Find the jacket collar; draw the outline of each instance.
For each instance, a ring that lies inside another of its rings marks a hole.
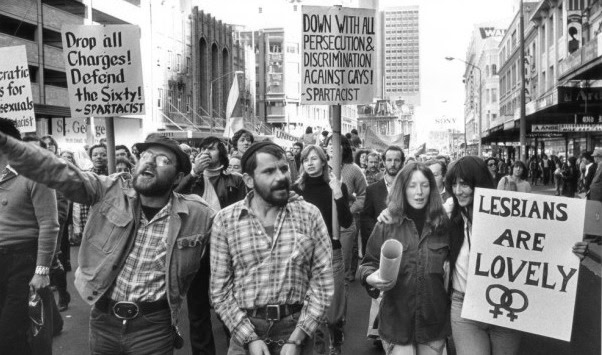
[[[234,215],[239,219],[245,216],[249,215],[252,210],[250,204],[255,192],[252,189],[246,196],[242,203],[238,204],[236,208],[237,208]],[[290,213],[292,211],[290,204],[291,202],[302,201],[303,199],[302,197],[291,190],[289,193],[289,198],[287,204],[283,207],[287,210],[285,211]]]
[[[171,212],[179,214],[189,214],[189,209],[186,203],[182,203],[180,195],[172,191],[170,199],[172,204]],[[132,188],[130,188],[125,191],[126,196],[127,196],[131,199],[139,199],[139,194]]]

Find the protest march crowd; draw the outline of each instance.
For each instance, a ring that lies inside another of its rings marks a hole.
[[[66,274],[71,271],[70,245],[80,245],[74,285],[81,298],[91,306],[89,344],[91,354],[169,354],[185,345],[177,325],[184,321],[180,311],[187,301],[192,354],[216,354],[213,330],[225,332],[229,346],[227,354],[340,354],[344,342],[349,282],[361,282],[372,301],[369,319],[365,320],[368,339],[388,354],[517,354],[521,331],[462,318],[471,249],[473,213],[476,188],[530,192],[533,185],[555,183],[557,195],[572,197],[584,192],[588,199],[602,201],[602,149],[563,160],[547,156],[527,162],[465,156],[451,162],[444,155],[428,160],[406,156],[402,147],[390,146],[383,152],[364,148],[356,130],[340,137],[340,179],[333,173],[333,143],[339,141],[327,132],[315,134],[310,129],[288,150],[268,140],[258,141],[251,131],[240,130],[229,140],[208,136],[195,148],[155,133],[131,147],[116,145],[116,174],[108,175],[107,147],[101,143],[87,148],[92,169],[80,169],[73,151],[61,150],[52,137],[21,136],[13,121],[0,118],[0,353],[5,354],[51,354],[53,337],[62,330],[61,312],[69,308],[71,296]],[[392,239],[402,243],[403,253],[393,278],[380,269],[383,245]],[[580,241],[570,250],[582,261],[588,254],[588,242]],[[221,328],[211,326],[212,307],[220,320]],[[52,291],[58,292],[58,305]]]

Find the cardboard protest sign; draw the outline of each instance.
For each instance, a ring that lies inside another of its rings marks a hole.
[[[18,129],[21,133],[36,132],[36,123],[34,111],[34,104],[32,94],[26,51],[26,46],[22,46],[8,47],[0,48],[0,117],[8,118],[15,121]]]
[[[83,146],[87,144],[87,129],[86,118],[75,118],[68,117],[54,120],[50,133],[56,140],[58,145],[62,147],[66,146],[77,145]],[[105,119],[94,119],[94,140],[95,144],[99,143],[101,138],[106,138],[106,130]]]
[[[474,198],[470,256],[467,281],[467,288],[462,310],[462,317],[495,325],[569,341],[571,334],[580,260],[571,250],[575,242],[582,240],[585,209],[585,200],[488,189],[476,189]]]
[[[374,97],[376,56],[375,10],[335,7],[303,6],[302,27],[302,70],[301,74],[302,86],[302,104],[364,104],[371,103]]]
[[[104,117],[131,115],[141,115],[145,113],[140,45],[140,30],[138,26],[132,25],[65,25],[62,29],[63,52],[66,69],[71,112],[72,117],[85,117],[89,116]]]

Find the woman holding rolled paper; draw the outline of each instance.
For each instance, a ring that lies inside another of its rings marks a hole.
[[[397,176],[389,196],[388,209],[393,223],[377,223],[368,241],[366,253],[360,268],[361,280],[366,287],[383,291],[383,298],[379,313],[379,333],[387,355],[410,354],[443,354],[446,336],[450,333],[449,314],[449,298],[444,286],[444,263],[449,253],[448,219],[444,210],[434,176],[430,169],[422,163],[411,162],[403,168]],[[397,269],[394,254],[397,242],[401,243],[401,260]]]

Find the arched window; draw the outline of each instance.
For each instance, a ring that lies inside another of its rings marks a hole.
[[[492,64],[491,70],[492,74],[493,75],[497,75],[497,69],[496,64]]]

